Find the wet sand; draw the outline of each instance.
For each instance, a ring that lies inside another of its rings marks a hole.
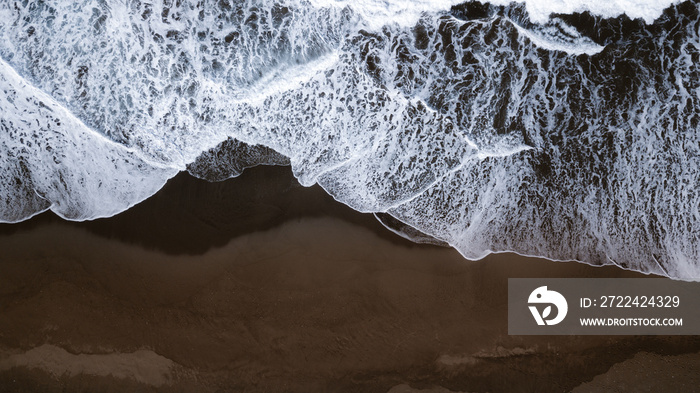
[[[319,188],[302,188],[285,167],[251,169],[235,180],[212,184],[180,174],[153,198],[114,218],[71,224],[47,213],[21,224],[0,227],[0,391],[33,392],[393,392],[674,391],[696,391],[700,385],[700,337],[627,336],[507,336],[507,279],[511,277],[638,277],[642,275],[610,267],[598,267],[501,254],[476,262],[465,261],[454,249],[413,244],[387,231],[370,215],[360,214],[335,202]]]

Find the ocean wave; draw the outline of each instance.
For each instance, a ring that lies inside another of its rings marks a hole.
[[[17,222],[49,209],[68,219],[80,220],[111,216],[125,210],[156,192],[177,170],[145,161],[132,151],[97,134],[68,112],[48,95],[28,84],[4,62],[0,59],[0,89],[4,94],[0,99],[0,167],[2,171],[0,178],[0,216],[4,222]]]
[[[166,180],[182,169],[212,181],[235,176],[248,167],[260,164],[290,165],[303,186],[318,183],[337,199],[359,211],[381,213],[384,221],[415,228],[421,239],[450,244],[471,260],[493,251],[510,251],[562,260],[574,259],[594,264],[608,264],[685,279],[700,279],[700,132],[700,29],[698,2],[645,2],[633,7],[622,1],[589,2],[459,3],[428,0],[411,2],[264,0],[203,2],[83,0],[75,2],[7,2],[0,5],[0,162],[5,174],[0,180],[0,220],[13,223],[50,208],[65,218],[81,220],[113,215],[155,193]]]

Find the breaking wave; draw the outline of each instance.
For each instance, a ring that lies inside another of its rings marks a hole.
[[[452,245],[468,258],[478,259],[493,251],[510,251],[555,259],[607,264],[684,279],[700,279],[700,15],[698,2],[645,1],[631,8],[626,1],[460,3],[436,0],[390,1],[295,0],[193,1],[82,0],[74,2],[24,0],[0,3],[0,221],[16,223],[49,208],[66,219],[83,220],[114,215],[155,193],[171,177],[183,170],[214,182],[238,175],[245,168],[261,164],[290,165],[303,186],[318,183],[338,200],[360,211],[377,213],[383,223],[411,238]]]

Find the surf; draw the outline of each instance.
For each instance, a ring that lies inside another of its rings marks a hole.
[[[700,38],[697,2],[648,2],[623,9],[623,2],[583,2],[467,3],[424,1],[407,2],[277,1],[216,2],[200,7],[190,1],[152,5],[143,1],[84,1],[74,4],[57,2],[0,4],[0,163],[5,173],[0,179],[0,221],[17,222],[49,209],[70,220],[85,220],[114,215],[149,197],[177,172],[186,170],[211,182],[227,179],[256,164],[290,165],[302,185],[320,184],[331,196],[359,211],[377,213],[406,236],[453,246],[469,259],[478,259],[491,252],[509,251],[561,260],[577,260],[688,279],[700,278],[700,216],[699,209]]]

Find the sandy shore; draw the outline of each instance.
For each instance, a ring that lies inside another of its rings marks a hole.
[[[465,261],[454,249],[412,244],[386,230],[372,218],[337,204],[320,189],[299,187],[286,168],[258,168],[228,182],[211,184],[181,174],[156,196],[115,218],[86,223],[68,223],[46,214],[22,224],[0,226],[0,391],[153,392],[398,392],[625,391],[694,391],[700,384],[700,337],[507,336],[507,278],[512,277],[636,277],[641,275],[608,267],[602,268],[501,254],[476,262]]]

